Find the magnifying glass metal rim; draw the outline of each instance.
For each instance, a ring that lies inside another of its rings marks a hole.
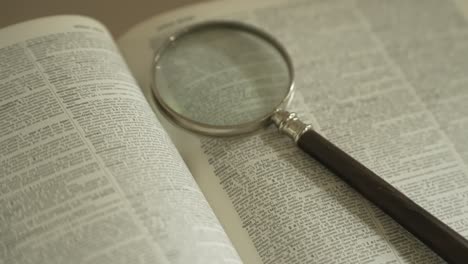
[[[197,133],[212,136],[232,136],[251,132],[266,126],[271,123],[271,118],[276,111],[288,105],[294,92],[295,83],[293,63],[289,55],[283,45],[272,36],[261,29],[237,21],[221,20],[215,20],[213,21],[208,21],[196,24],[186,27],[167,38],[155,54],[151,71],[153,77],[151,87],[156,102],[160,109],[174,122],[184,128]],[[288,89],[282,101],[272,109],[272,112],[265,115],[254,120],[234,125],[212,125],[195,121],[180,114],[164,101],[157,87],[157,77],[155,73],[156,69],[161,58],[165,51],[178,40],[189,34],[211,28],[221,28],[239,30],[253,35],[262,39],[274,47],[282,57],[287,66],[289,77]]]

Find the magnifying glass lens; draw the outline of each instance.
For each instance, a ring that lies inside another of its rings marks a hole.
[[[292,77],[289,72],[288,65],[282,53],[268,41],[260,36],[241,29],[222,27],[203,27],[186,33],[172,39],[157,59],[155,67],[155,82],[161,101],[170,109],[181,116],[193,121],[210,126],[236,126],[266,118],[279,106],[288,94]]]

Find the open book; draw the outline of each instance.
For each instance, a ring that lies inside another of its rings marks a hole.
[[[367,0],[345,1],[265,1],[206,2],[157,16],[134,27],[116,42],[101,23],[89,18],[69,15],[37,19],[0,30],[0,263],[100,263],[247,263],[287,263],[443,263],[441,259],[353,190],[295,147],[289,139],[268,128],[251,135],[232,138],[214,138],[198,136],[176,127],[157,112],[150,90],[151,64],[154,53],[165,38],[186,25],[212,19],[239,20],[262,28],[279,39],[289,51],[295,64],[297,89],[291,108],[311,123],[318,131],[464,236],[468,238],[468,24],[465,15],[468,4],[452,1],[381,1]]]

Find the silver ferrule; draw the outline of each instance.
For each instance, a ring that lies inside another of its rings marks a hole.
[[[302,135],[304,133],[313,127],[304,123],[299,119],[296,113],[282,110],[277,110],[271,117],[272,120],[278,128],[280,132],[287,135],[291,138],[297,143],[297,142]]]

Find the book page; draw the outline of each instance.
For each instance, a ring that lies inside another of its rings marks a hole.
[[[0,30],[0,263],[48,263],[113,263],[241,263],[239,257],[166,133],[159,123],[129,71],[108,31],[99,23],[91,19],[77,16],[59,16],[30,21]]]
[[[186,25],[206,20],[225,18],[251,23],[273,34],[289,51],[295,64],[297,93],[291,108],[313,124],[315,129],[464,236],[468,238],[468,185],[466,132],[468,128],[468,90],[466,86],[468,26],[460,3],[451,1],[363,1],[297,1],[217,2],[195,6],[152,19],[137,26],[119,40],[119,45],[150,102],[154,105],[150,90],[152,57],[165,37]],[[444,263],[441,259],[379,210],[301,151],[289,140],[270,127],[252,135],[229,138],[213,138],[197,136],[178,128],[160,116],[184,159],[222,223],[245,263]]]

